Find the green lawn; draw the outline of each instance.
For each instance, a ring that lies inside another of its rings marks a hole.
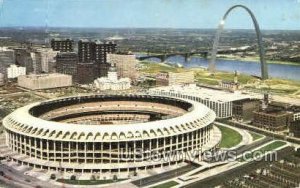
[[[218,126],[218,127],[221,131],[222,135],[222,138],[219,146],[222,148],[230,148],[237,145],[238,144],[242,141],[242,135],[240,134],[236,131],[227,127],[222,126]]]
[[[139,62],[144,65],[144,68],[140,71],[147,73],[153,73],[151,74],[156,73],[154,74],[161,72],[161,71],[164,72],[181,72],[189,70],[187,69],[181,68],[177,68],[177,67],[162,63],[156,63],[145,61],[141,61],[143,62]]]
[[[58,179],[57,182],[66,183],[66,184],[79,185],[97,185],[104,184],[113,183],[116,181],[110,180],[78,180],[62,179]],[[117,182],[125,180],[126,179],[120,179],[115,182]]]
[[[174,181],[170,181],[162,184],[156,185],[158,186],[154,186],[151,188],[168,188],[178,185],[178,183]]]
[[[259,149],[255,150],[251,153],[249,153],[245,156],[244,160],[243,158],[239,158],[240,161],[242,161],[250,159],[254,157],[253,154],[257,152],[259,152],[263,154],[278,148],[282,146],[286,145],[286,142],[280,141],[276,141],[271,143],[267,145],[266,145],[263,147]]]
[[[276,141],[274,142],[273,142],[259,149],[259,150],[263,152],[267,152],[273,150],[282,146],[286,144],[286,142],[282,141]]]
[[[253,132],[249,131],[249,132],[253,139],[253,141],[257,140],[263,137],[263,135]]]

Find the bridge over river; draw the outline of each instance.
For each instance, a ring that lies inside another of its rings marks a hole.
[[[204,51],[186,52],[175,52],[160,54],[152,54],[154,55],[149,54],[144,56],[142,56],[136,58],[142,61],[143,60],[154,58],[160,59],[161,62],[163,62],[170,57],[175,56],[180,56],[184,57],[185,61],[185,62],[189,61],[190,57],[194,55],[199,55],[203,57],[203,58],[207,58],[210,55],[211,51],[209,50],[202,50]],[[230,54],[240,52],[244,52],[250,49],[245,50],[243,49],[234,49],[236,50],[228,49],[224,49],[222,50],[218,50],[218,54]]]

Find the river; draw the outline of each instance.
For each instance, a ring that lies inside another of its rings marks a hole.
[[[256,62],[247,61],[231,60],[217,59],[216,62],[216,69],[220,71],[234,72],[236,70],[241,73],[260,76],[261,73],[260,68],[260,64]],[[282,64],[268,64],[268,70],[270,79],[271,78],[280,78],[300,81],[300,66],[296,65]],[[188,68],[201,67],[208,67],[208,64],[209,60],[207,59],[195,56],[192,56],[189,61],[185,62],[185,61],[184,57],[180,56],[172,56],[167,59],[166,62],[172,64],[178,64],[178,63]],[[148,61],[159,62],[160,62],[160,59],[156,58],[150,58],[152,59],[147,59]],[[142,56],[146,54],[144,54],[135,54],[138,56]]]

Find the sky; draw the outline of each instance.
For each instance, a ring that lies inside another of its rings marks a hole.
[[[259,24],[261,29],[276,30],[300,30],[300,0],[0,0],[0,27],[22,26],[63,27],[84,27],[107,28],[216,28],[227,9],[234,5],[239,4],[245,5],[252,10]],[[252,29],[253,27],[250,17],[245,10],[238,8],[233,10],[227,18],[225,27],[232,29]]]

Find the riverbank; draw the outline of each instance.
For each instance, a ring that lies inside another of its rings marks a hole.
[[[238,80],[241,85],[242,90],[249,90],[258,93],[262,93],[266,91],[271,94],[290,97],[300,99],[300,81],[281,79],[275,78],[271,78],[265,81],[261,81],[261,80],[250,75],[238,73]],[[209,85],[216,86],[223,80],[229,81],[233,81],[234,77],[234,73],[230,72],[221,71],[217,71],[213,76],[204,68],[180,68],[166,64],[162,63],[155,63],[147,61],[144,61],[140,63],[143,64],[143,68],[141,72],[154,75],[162,71],[169,72],[183,72],[194,71],[196,83]]]
[[[260,60],[259,56],[247,56],[243,57],[232,55],[218,55],[217,57],[218,59],[229,60],[235,60],[245,62],[251,62],[260,63]],[[267,58],[266,62],[270,64],[276,64],[291,65],[300,66],[300,62],[281,61],[275,60],[268,60]]]

